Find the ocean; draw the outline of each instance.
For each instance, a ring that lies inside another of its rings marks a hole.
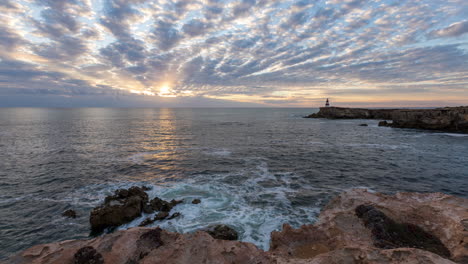
[[[264,249],[268,249],[271,230],[280,230],[283,223],[289,223],[294,227],[315,222],[321,208],[335,195],[350,188],[365,188],[375,192],[392,193],[399,191],[426,192],[441,192],[468,198],[468,135],[383,127],[377,127],[378,120],[330,120],[301,118],[319,109],[209,108],[204,109],[174,108],[151,109],[97,108],[57,109],[37,108],[0,108],[0,260],[36,244],[89,237],[89,212],[115,190],[132,186],[151,186],[150,199],[157,196],[166,199],[184,199],[184,203],[172,209],[183,214],[179,218],[153,223],[166,229],[183,233],[197,230],[212,224],[222,223],[232,226],[239,232],[240,240],[251,242]],[[78,215],[76,219],[61,217],[62,212],[68,209],[75,209]],[[119,229],[136,226],[147,217],[143,216]],[[196,197],[203,202],[197,205],[190,203]]]

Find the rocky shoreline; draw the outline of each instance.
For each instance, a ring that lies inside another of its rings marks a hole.
[[[430,109],[375,109],[353,108],[331,107],[321,107],[318,113],[315,113],[305,117],[308,118],[346,119],[370,119],[393,120],[392,124],[388,122],[386,126],[398,128],[410,128],[436,130],[461,133],[468,133],[468,106],[462,106],[460,107],[450,107]]]
[[[468,263],[468,200],[440,193],[399,193],[391,195],[370,192],[364,189],[354,189],[345,192],[334,198],[323,209],[316,223],[301,226],[298,230],[284,223],[282,230],[272,232],[269,251],[263,251],[251,243],[236,241],[237,233],[231,228],[221,225],[198,231],[194,233],[182,234],[170,232],[157,228],[137,227],[122,231],[117,231],[87,240],[71,240],[34,246],[11,257],[3,263],[19,264],[28,263],[38,264],[49,263],[96,263],[129,264],[138,263],[315,263]],[[100,206],[92,210],[90,220],[93,232],[100,232],[129,221],[146,210],[164,212],[167,218],[175,202],[169,202],[156,198],[150,201],[142,188],[134,187],[127,190],[118,190]],[[196,204],[201,201],[191,201]],[[119,218],[118,213],[124,214]]]

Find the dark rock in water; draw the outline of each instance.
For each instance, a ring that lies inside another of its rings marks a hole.
[[[163,211],[160,212],[156,215],[154,219],[157,220],[162,220],[169,216],[169,212]]]
[[[72,218],[76,218],[77,216],[76,212],[74,210],[70,209],[65,211],[62,213],[62,216]]]
[[[367,127],[369,125],[367,124],[360,124],[359,126]]]
[[[150,205],[154,211],[164,211],[168,212],[172,209],[173,205],[169,202],[163,200],[157,197],[156,197],[150,201]]]
[[[180,216],[181,214],[178,212],[177,212],[173,214],[167,219],[170,220]]]
[[[91,211],[90,218],[91,229],[92,233],[100,233],[106,228],[116,227],[129,222],[140,216],[143,210],[143,206],[148,202],[148,196],[140,187],[132,187],[127,190],[123,189],[117,190],[114,195],[106,197],[104,204],[101,205],[95,208]]]
[[[381,126],[389,126],[389,123],[386,121],[380,121],[378,124],[379,128]]]
[[[148,186],[143,186],[140,188],[144,191],[148,191],[152,189],[152,187]]]
[[[236,240],[238,239],[238,235],[236,231],[232,228],[226,225],[214,225],[203,230],[201,230],[206,232],[211,236],[216,239],[229,240]]]
[[[149,203],[145,203],[144,205],[143,203],[143,209],[142,209],[144,213],[149,214],[153,213],[154,211],[152,207]]]
[[[183,203],[183,200],[176,200],[174,199],[170,201],[170,205],[173,207],[181,203]]]
[[[155,219],[152,219],[149,217],[147,218],[139,224],[139,227],[143,227],[151,224],[155,222]]]
[[[192,204],[197,204],[201,203],[201,200],[199,199],[194,199],[192,202]]]
[[[80,249],[74,254],[74,258],[73,263],[76,264],[103,264],[104,262],[103,256],[92,247],[91,246],[87,246]]]
[[[450,257],[450,252],[442,243],[438,238],[428,233],[416,225],[403,223],[397,223],[391,219],[382,212],[370,205],[361,205],[355,208],[356,215],[363,220],[365,226],[371,230],[375,246],[386,249],[403,248],[416,248],[426,250],[445,257]]]
[[[164,211],[160,211],[154,218],[155,219],[147,218],[142,222],[140,223],[140,227],[149,225],[155,222],[155,221],[162,220],[168,217],[169,216],[169,212]],[[179,214],[180,215],[179,213],[175,213],[175,214]],[[173,218],[168,218],[171,219]],[[177,217],[176,215],[175,217]]]

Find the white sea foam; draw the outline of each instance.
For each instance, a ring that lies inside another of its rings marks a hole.
[[[413,147],[407,144],[392,145],[388,144],[373,144],[355,143],[350,143],[348,144],[344,144],[345,146],[350,147],[367,148],[386,149],[390,149],[394,150],[404,148],[402,149],[406,149],[413,148]]]
[[[227,149],[223,148],[224,149],[212,149],[204,151],[204,154],[208,155],[217,156],[226,157],[231,155],[233,153]]]
[[[159,197],[166,200],[177,199],[184,199],[184,203],[177,205],[170,213],[179,212],[183,215],[171,220],[156,221],[152,226],[159,226],[165,229],[182,233],[193,232],[213,224],[226,224],[232,226],[239,232],[241,241],[251,242],[264,249],[268,249],[270,241],[270,233],[275,230],[279,230],[283,223],[290,223],[296,227],[301,224],[313,222],[319,211],[319,207],[309,206],[293,208],[287,197],[299,191],[289,187],[291,174],[272,175],[269,171],[266,162],[253,159],[248,162],[258,162],[256,169],[252,173],[256,175],[242,179],[241,174],[239,181],[245,181],[241,184],[237,183],[231,184],[225,181],[234,175],[212,175],[212,183],[198,183],[193,180],[164,186],[156,185],[148,193],[150,198]],[[124,229],[138,225],[152,214],[143,216],[118,228]],[[197,197],[203,202],[195,205],[190,202]],[[269,187],[261,186],[265,181],[269,183]]]

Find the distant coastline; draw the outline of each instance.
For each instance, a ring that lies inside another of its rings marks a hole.
[[[468,133],[468,106],[461,106],[457,107],[432,108],[418,109],[401,109],[403,108],[385,109],[355,108],[335,107],[321,107],[319,112],[307,116],[304,118],[349,119],[373,119],[392,120],[392,123],[382,122],[378,125],[399,128],[406,128],[423,129],[462,133]]]

